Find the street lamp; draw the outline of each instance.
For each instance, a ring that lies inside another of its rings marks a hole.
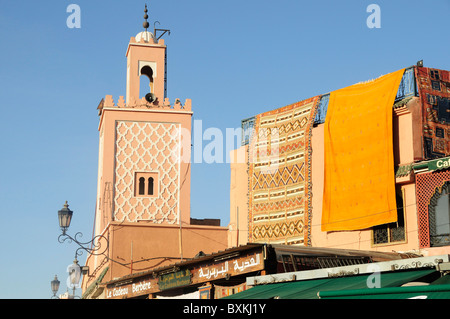
[[[79,260],[75,259],[72,265],[69,266],[68,269],[70,280],[71,287],[74,288],[79,285],[79,283],[81,276],[81,268],[78,263],[78,261]]]
[[[53,293],[52,299],[58,299],[58,297],[56,295],[57,291],[59,290],[60,282],[57,277],[57,275],[56,274],[54,280],[51,281],[51,289]]]
[[[75,295],[75,290],[80,287],[79,285],[82,274],[85,274],[85,269],[83,269],[87,267],[81,267],[78,263],[78,259],[77,261],[76,257],[72,264],[68,266],[67,270],[69,274],[69,279],[68,277],[67,284],[68,288],[72,288],[73,292],[71,295],[68,291],[67,294],[67,299],[79,299],[81,298]],[[55,274],[55,278],[51,282],[51,289],[53,293],[52,299],[61,299],[56,296],[60,286],[60,282]]]
[[[63,234],[65,234],[67,229],[69,228],[73,213],[68,207],[68,205],[67,201],[66,201],[62,209],[58,211],[58,216],[59,224]]]
[[[61,244],[67,240],[70,242],[75,242],[79,247],[76,251],[75,255],[75,259],[82,254],[82,250],[86,251],[92,255],[100,255],[105,254],[108,248],[109,244],[107,238],[101,235],[94,236],[91,241],[85,242],[80,242],[77,238],[83,236],[81,232],[77,232],[74,237],[70,236],[67,232],[73,215],[73,211],[68,208],[69,206],[66,200],[62,209],[58,211],[58,215],[59,225],[61,229],[62,233],[58,238],[58,240]],[[101,243],[104,242],[104,245]]]
[[[82,269],[78,263],[78,261],[75,257],[73,264],[68,267],[69,277],[69,287],[73,289],[73,294],[70,296],[69,294],[69,298],[71,299],[80,298],[76,296],[75,295],[75,288],[79,288],[79,284],[81,277]]]

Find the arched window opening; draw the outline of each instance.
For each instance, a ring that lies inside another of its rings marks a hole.
[[[158,172],[135,172],[134,187],[134,196],[139,197],[150,197],[154,198],[158,197],[159,188],[158,185],[159,176]]]
[[[450,244],[450,195],[449,197],[450,190],[450,182],[446,182],[442,187],[437,189],[435,193],[430,200],[429,211],[430,242],[431,246],[444,246]]]
[[[147,65],[143,67],[142,68],[140,72],[140,96],[143,97],[148,93],[153,93],[153,71],[151,67]]]
[[[145,193],[145,179],[146,178],[142,177],[140,178],[139,179],[139,190],[138,194],[140,195],[144,195]]]
[[[153,195],[154,183],[154,179],[151,177],[149,177],[148,180],[148,195]]]

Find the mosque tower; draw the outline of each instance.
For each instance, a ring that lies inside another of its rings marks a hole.
[[[85,264],[89,274],[83,277],[83,296],[87,298],[105,298],[105,285],[98,285],[107,282],[192,258],[200,252],[211,253],[226,249],[228,244],[228,228],[212,223],[190,217],[190,172],[192,111],[190,98],[182,102],[177,98],[172,104],[166,96],[166,45],[161,37],[170,30],[154,29],[153,34],[147,30],[149,25],[146,6],[145,11],[144,30],[130,39],[127,49],[126,97],[120,96],[116,99],[107,94],[98,105],[99,125],[99,152],[97,194],[93,238],[100,238],[98,244],[107,246],[106,253],[90,253]],[[158,284],[152,284],[151,289],[157,289]]]
[[[111,95],[106,95],[98,107],[100,119],[99,130],[99,162],[95,232],[100,234],[111,221],[128,222],[135,223],[145,221],[160,224],[178,224],[182,222],[189,223],[190,215],[190,140],[192,111],[190,98],[182,104],[178,98],[172,106],[166,96],[166,45],[161,37],[157,38],[155,34],[158,30],[166,33],[170,30],[155,29],[153,34],[147,30],[149,25],[146,5],[143,25],[145,30],[130,39],[126,53],[127,60],[126,83],[126,99],[121,96],[115,101]]]

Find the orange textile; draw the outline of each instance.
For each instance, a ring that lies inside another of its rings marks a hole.
[[[405,69],[403,69],[365,83],[359,83],[330,93],[328,108],[325,123],[325,135],[324,139],[325,159],[323,209],[322,218],[322,231],[335,231],[363,229],[378,225],[397,221],[397,210],[396,206],[394,161],[393,154],[392,109],[397,91]]]

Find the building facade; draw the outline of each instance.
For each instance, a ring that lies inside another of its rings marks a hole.
[[[370,81],[321,95],[242,120],[242,146],[229,155],[236,160],[231,165],[230,208],[230,245],[258,242],[319,247],[410,252],[425,256],[449,253],[449,217],[447,185],[448,181],[449,113],[450,81],[448,71],[424,67],[419,64]],[[380,185],[374,188],[376,179],[381,180]],[[358,97],[354,100],[348,100],[351,94]],[[354,211],[359,211],[362,215],[350,215]],[[370,96],[377,89],[378,94]]]

